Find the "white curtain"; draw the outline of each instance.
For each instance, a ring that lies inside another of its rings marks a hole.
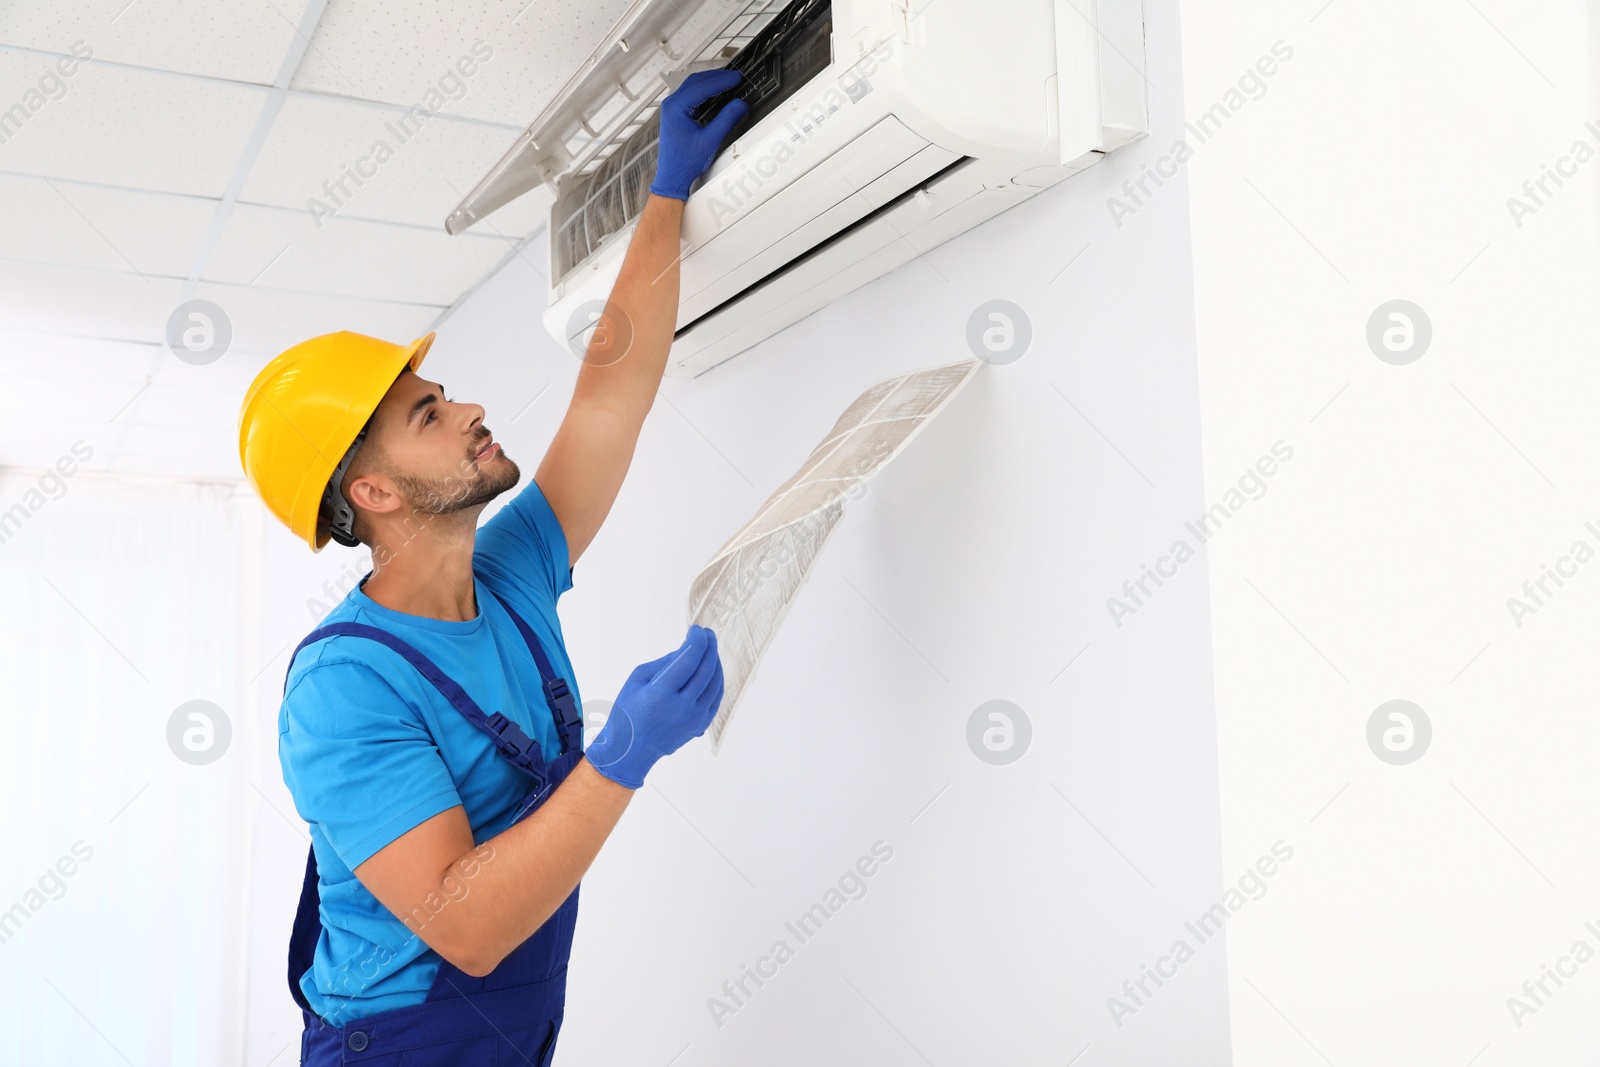
[[[5,608],[0,654],[5,729],[0,778],[7,828],[0,878],[0,1064],[217,1066],[241,1061],[245,1014],[250,838],[261,796],[250,784],[273,730],[252,699],[258,664],[262,510],[233,485],[125,481],[84,473],[67,478],[0,470],[0,592]],[[181,704],[209,700],[223,715],[186,721],[177,752],[169,743],[169,721]],[[224,717],[232,738],[221,748]]]

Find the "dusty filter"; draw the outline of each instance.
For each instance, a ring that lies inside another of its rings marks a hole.
[[[724,700],[709,730],[715,752],[719,750],[734,710],[823,546],[841,520],[845,505],[862,483],[897,456],[973,376],[981,361],[969,360],[886,379],[867,389],[846,409],[803,464],[721,548],[695,578],[689,598],[689,620],[717,632],[725,680]]]
[[[776,12],[753,10],[771,5],[753,3],[742,15],[744,33],[765,18],[764,26],[730,57],[725,66],[743,72],[746,80],[735,90],[711,98],[694,115],[702,125],[710,121],[726,102],[737,95],[748,103],[751,110],[731,131],[724,144],[730,144],[831,64],[832,14],[830,0],[795,0]],[[556,208],[557,227],[553,249],[555,281],[566,280],[609,236],[629,226],[643,210],[656,167],[659,120],[645,122],[596,168],[574,181],[570,189],[563,190]]]

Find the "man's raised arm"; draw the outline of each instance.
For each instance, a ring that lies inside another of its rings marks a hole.
[[[742,99],[731,99],[705,128],[689,116],[695,106],[742,81],[737,71],[720,70],[695,73],[662,102],[657,172],[608,301],[587,350],[566,415],[534,477],[565,532],[572,565],[592,541],[609,512],[629,467],[642,425],[652,405],[676,329],[680,286],[680,240],[684,205],[693,182],[709,167],[729,130],[749,109]]]

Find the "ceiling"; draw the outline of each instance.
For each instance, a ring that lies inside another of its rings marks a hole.
[[[9,209],[0,234],[0,373],[11,403],[0,425],[0,466],[27,469],[52,466],[81,440],[94,452],[86,470],[238,480],[236,412],[248,382],[273,355],[307,337],[344,328],[404,342],[427,332],[542,225],[549,202],[542,190],[508,205],[460,237],[447,236],[442,221],[488,171],[621,16],[629,0],[230,0],[77,0],[69,5],[0,1],[0,199]],[[179,358],[162,340],[195,299],[215,305],[232,338],[222,348],[223,327]]]

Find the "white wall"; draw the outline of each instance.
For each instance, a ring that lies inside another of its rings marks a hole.
[[[1229,945],[1235,1057],[1240,1067],[1342,1064],[1593,1064],[1600,964],[1586,964],[1518,1027],[1506,1002],[1583,940],[1598,950],[1600,871],[1593,845],[1597,611],[1600,576],[1587,566],[1518,629],[1505,602],[1565,554],[1597,515],[1594,416],[1600,379],[1593,357],[1597,235],[1594,160],[1518,228],[1505,202],[1582,139],[1596,147],[1595,26],[1580,2],[1381,3],[1373,0],[1184,5],[1185,68],[1191,117],[1210,105],[1277,38],[1296,54],[1190,163],[1207,490],[1213,499],[1276,438],[1292,442],[1296,456],[1211,548],[1226,875],[1244,868],[1272,839],[1287,838],[1297,850],[1266,898],[1235,918]],[[1417,302],[1432,320],[1433,344],[1416,363],[1394,367],[1376,358],[1363,339],[1369,314],[1393,297]],[[1382,763],[1366,745],[1365,724],[1380,703],[1400,697],[1421,705],[1434,727],[1430,749],[1409,766]]]
[[[682,640],[688,587],[698,567],[798,464],[857,392],[891,374],[966,358],[966,319],[981,302],[1001,296],[1026,308],[1036,335],[1021,361],[984,371],[845,516],[747,694],[718,758],[696,743],[655,771],[586,879],[560,1062],[716,1064],[844,1062],[1062,1064],[1129,1063],[1228,1062],[1224,944],[1211,940],[1137,1014],[1115,1027],[1106,1000],[1158,958],[1223,892],[1205,563],[1191,563],[1135,618],[1116,628],[1104,602],[1168,544],[1168,532],[1203,508],[1186,187],[1181,177],[1112,240],[1103,201],[1136,168],[1130,155],[1079,176],[851,296],[696,380],[666,382],[611,520],[577,568],[562,616],[585,698],[610,699],[631,667]],[[443,326],[427,367],[457,395],[486,403],[489,425],[530,477],[569,397],[577,363],[541,331],[543,243],[513,261]],[[282,992],[281,948],[306,846],[276,813],[262,812],[257,874],[280,898],[260,907],[251,1057],[264,1059],[299,1027]],[[315,560],[274,531],[268,549],[279,599],[263,625],[268,656],[310,628],[302,600],[353,554],[334,548]],[[1169,142],[1182,118],[1176,6],[1153,0],[1148,4],[1154,141]],[[966,748],[966,721],[978,704],[1001,697],[1025,708],[1035,734],[1025,758],[1005,768],[983,764]],[[784,930],[880,839],[894,855],[812,941],[801,945]],[[706,1003],[782,937],[797,954],[720,1028]],[[280,784],[266,793],[290,811]]]

